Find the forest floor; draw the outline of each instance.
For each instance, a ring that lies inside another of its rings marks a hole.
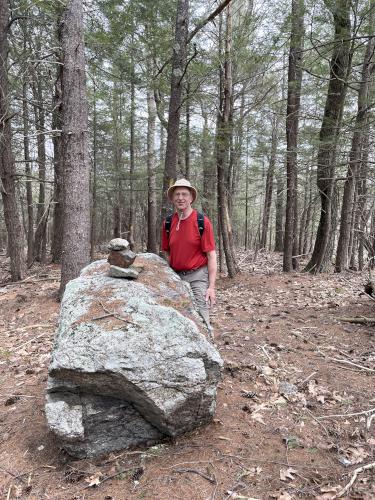
[[[375,317],[375,302],[362,292],[368,273],[327,274],[316,276],[301,273],[281,274],[281,257],[275,254],[259,254],[255,263],[252,255],[240,254],[242,272],[233,280],[222,278],[218,281],[218,302],[213,311],[216,344],[225,362],[223,379],[219,386],[217,412],[212,423],[189,434],[150,448],[113,453],[99,459],[74,460],[59,449],[58,445],[47,429],[44,413],[44,399],[48,367],[59,306],[56,300],[60,270],[55,266],[34,267],[24,282],[0,287],[0,497],[10,499],[169,499],[203,500],[242,499],[347,498],[366,499],[375,498],[375,369],[375,326],[344,322],[341,317]],[[0,262],[0,282],[8,281],[7,264],[3,256]]]

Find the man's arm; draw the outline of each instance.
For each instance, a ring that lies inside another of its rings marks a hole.
[[[216,301],[215,289],[215,285],[217,272],[217,262],[216,251],[214,250],[207,253],[208,262],[207,267],[208,265],[209,284],[208,288],[206,292],[205,299],[210,305],[214,305]]]

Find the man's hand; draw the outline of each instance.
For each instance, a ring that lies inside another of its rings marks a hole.
[[[206,303],[210,306],[214,305],[216,303],[216,299],[215,290],[214,288],[209,287],[206,292],[205,299]]]

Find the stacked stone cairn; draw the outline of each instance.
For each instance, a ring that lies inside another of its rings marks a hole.
[[[108,247],[110,253],[108,257],[108,261],[110,265],[109,276],[117,278],[137,279],[142,267],[132,265],[136,259],[136,255],[131,249],[130,251],[129,243],[126,239],[116,238],[109,242]]]

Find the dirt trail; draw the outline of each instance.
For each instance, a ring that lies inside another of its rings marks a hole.
[[[33,277],[24,283],[0,288],[0,496],[5,498],[52,499],[184,499],[211,500],[251,498],[264,499],[318,498],[333,499],[348,484],[356,468],[375,463],[375,399],[374,386],[375,364],[375,327],[344,322],[337,318],[352,316],[375,317],[375,303],[361,293],[367,275],[358,273],[314,276],[303,274],[282,275],[278,256],[262,254],[254,265],[250,256],[242,255],[242,274],[232,280],[223,277],[218,284],[218,303],[212,315],[216,334],[215,341],[225,362],[224,378],[219,388],[217,413],[212,423],[183,437],[152,448],[112,454],[100,459],[75,461],[63,453],[47,430],[43,410],[47,370],[58,314],[56,298],[58,286],[58,268],[51,266],[33,270]],[[358,473],[346,498],[375,499],[375,467]],[[5,267],[0,262],[0,281],[5,281]]]

